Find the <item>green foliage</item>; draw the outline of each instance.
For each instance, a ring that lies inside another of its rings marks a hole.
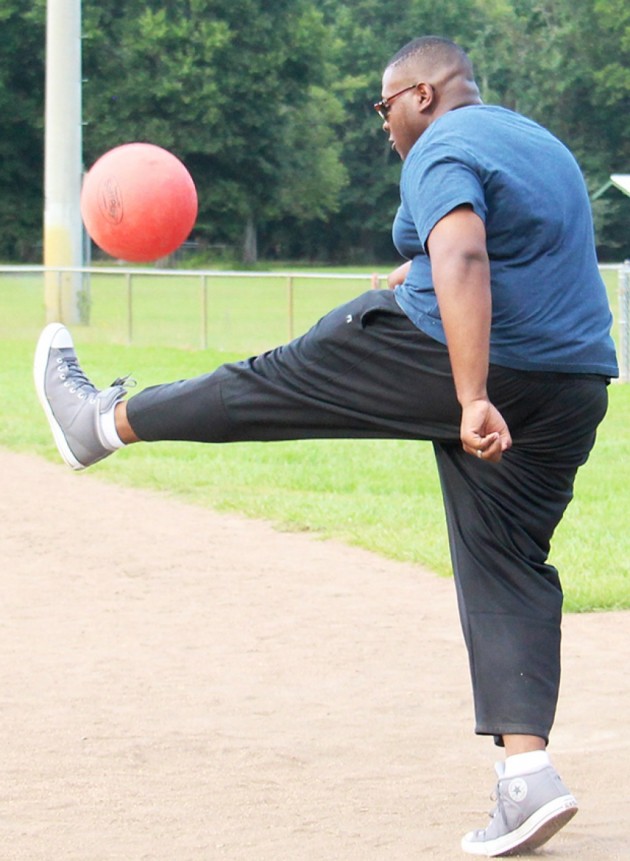
[[[83,0],[84,152],[88,167],[104,150],[129,140],[149,140],[172,150],[189,166],[199,190],[200,210],[195,239],[240,250],[246,228],[253,254],[257,243],[263,257],[277,254],[334,260],[395,259],[389,229],[398,201],[399,159],[390,149],[371,104],[379,97],[381,72],[390,57],[408,40],[424,33],[440,33],[461,42],[471,52],[484,99],[516,108],[547,125],[575,151],[593,192],[601,187],[611,173],[629,170],[630,150],[627,121],[630,104],[630,10],[622,0],[414,0],[205,0]],[[45,0],[4,0],[0,13],[0,106],[4,119],[0,150],[0,178],[4,204],[0,217],[0,256],[25,261],[37,254],[42,222]],[[596,227],[601,254],[617,260],[628,255],[627,200],[613,189],[595,202]]]
[[[286,109],[284,120],[284,147],[293,154],[292,158],[283,160],[278,169],[277,178],[277,214],[294,217],[299,223],[315,218],[324,218],[329,213],[335,212],[339,206],[339,192],[348,182],[347,172],[340,159],[341,147],[331,128],[330,122],[340,123],[343,113],[340,101],[332,94],[321,87],[311,87],[303,103]]]
[[[2,133],[0,137],[0,186],[2,193],[2,205],[0,209],[0,258],[27,260],[34,258],[36,244],[41,235],[42,214],[43,168],[42,133],[44,98],[43,58],[44,54],[44,0],[39,0],[26,4],[19,0],[3,0],[0,9],[0,113],[2,117]]]
[[[84,71],[86,79],[83,92],[85,128],[84,145],[88,165],[104,151],[127,140],[149,140],[164,147],[184,152],[205,139],[205,125],[216,126],[220,118],[220,108],[217,102],[219,90],[218,82],[204,70],[216,64],[218,48],[228,39],[227,27],[219,22],[193,17],[172,18],[164,7],[154,10],[143,3],[126,5],[124,15],[110,16],[102,6],[86,3],[84,7]]]
[[[199,223],[212,241],[238,242],[246,222],[268,220],[274,216],[321,217],[336,206],[337,191],[345,180],[325,114],[318,112],[318,87],[326,81],[325,30],[314,4],[306,2],[243,0],[227,3],[193,1],[167,4],[129,4],[119,16],[110,16],[102,8],[88,4],[85,27],[89,40],[85,54],[89,81],[85,88],[87,127],[85,135],[86,151],[95,155],[125,139],[146,139],[177,152],[186,161],[197,183],[200,200]],[[305,178],[305,164],[311,169]]]
[[[438,4],[425,0],[398,0],[385,4],[372,0],[357,0],[351,3],[340,3],[331,0],[322,6],[336,37],[337,90],[344,102],[347,121],[341,132],[344,151],[344,163],[349,167],[350,181],[342,194],[340,212],[329,220],[327,235],[332,256],[350,258],[353,262],[367,257],[389,260],[396,258],[391,241],[391,222],[399,202],[398,187],[401,160],[392,151],[372,106],[380,98],[382,73],[386,64],[402,45],[414,37],[428,33],[444,34],[467,45],[474,30],[477,13],[473,3],[450,0]],[[340,237],[345,245],[339,249],[335,242]]]

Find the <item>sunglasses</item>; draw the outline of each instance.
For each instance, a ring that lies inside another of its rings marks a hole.
[[[393,101],[403,94],[418,87],[420,83],[416,83],[401,90],[389,97],[381,100],[373,105],[374,108],[383,121],[387,121]]]

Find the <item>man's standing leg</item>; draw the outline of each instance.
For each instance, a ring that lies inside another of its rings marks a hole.
[[[551,375],[527,375],[498,370],[491,373],[495,400],[512,429],[514,444],[497,465],[467,455],[457,445],[434,445],[443,490],[460,614],[470,662],[477,732],[494,736],[498,744],[505,745],[507,757],[497,790],[498,808],[489,828],[468,834],[461,845],[471,854],[494,855],[517,848],[530,850],[546,841],[575,814],[578,806],[550,764],[545,748],[554,719],[559,687],[562,592],[557,570],[547,562],[551,538],[572,496],[575,473],[588,456],[606,405],[605,380]]]

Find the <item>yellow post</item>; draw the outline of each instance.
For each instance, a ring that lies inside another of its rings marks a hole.
[[[74,323],[81,321],[80,302],[82,279],[81,273],[59,272],[54,268],[81,267],[83,262],[83,233],[79,206],[82,168],[81,99],[81,0],[47,0],[46,66],[44,230],[44,267],[51,267],[51,272],[46,272],[44,295],[47,320],[52,321],[62,317],[62,322]]]

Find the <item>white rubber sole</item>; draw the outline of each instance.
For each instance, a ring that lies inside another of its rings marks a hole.
[[[471,832],[464,837],[461,842],[461,849],[470,854],[488,857],[496,857],[535,849],[547,842],[558,831],[573,818],[578,809],[577,803],[572,794],[556,798],[544,805],[531,816],[516,830],[499,838],[485,842],[471,839],[476,832]]]
[[[33,369],[34,382],[38,398],[47,418],[52,431],[55,443],[64,461],[74,470],[81,470],[85,468],[75,457],[67,444],[64,433],[55,418],[47,398],[45,390],[45,374],[52,343],[60,332],[66,328],[60,323],[51,323],[46,326],[40,336],[36,348]],[[72,346],[71,341],[67,346]],[[61,343],[56,346],[63,346]]]

